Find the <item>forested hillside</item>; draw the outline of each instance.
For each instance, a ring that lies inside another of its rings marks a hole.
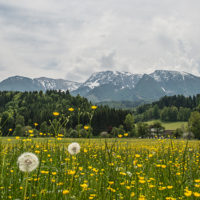
[[[102,131],[109,131],[114,126],[119,126],[124,120],[129,111],[119,110],[105,106],[100,106],[94,110],[91,109],[92,104],[85,98],[78,96],[74,97],[70,95],[68,91],[67,92],[55,91],[48,91],[44,94],[42,91],[38,92],[7,92],[0,92],[0,117],[1,135],[23,135],[29,130],[34,129],[38,135],[41,131],[44,134],[53,134],[55,131],[55,127],[56,119],[61,125],[65,120],[65,119],[69,118],[68,123],[62,127],[61,133],[69,136],[69,131],[72,134],[78,134],[73,130],[76,129],[77,131],[77,125],[79,124],[78,130],[84,131],[83,127],[91,123],[92,131],[94,135],[98,135]],[[53,115],[53,111],[59,113],[59,118]],[[69,108],[73,108],[70,112]]]
[[[158,101],[154,102],[151,104],[147,104],[139,106],[136,110],[136,121],[146,121],[154,119],[160,119],[167,122],[174,121],[188,121],[189,118],[192,111],[200,111],[200,94],[197,94],[199,95],[186,97],[182,95],[167,96],[163,97]]]

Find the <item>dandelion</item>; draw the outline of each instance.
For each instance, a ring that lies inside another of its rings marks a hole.
[[[84,128],[86,130],[90,129],[89,128],[89,126],[85,125]]]
[[[124,136],[127,137],[128,135],[128,133],[124,133]]]
[[[38,123],[34,123],[35,128],[37,125],[38,127]]]
[[[17,162],[19,166],[19,169],[24,172],[30,172],[34,170],[38,167],[39,163],[38,157],[35,154],[28,152],[21,154],[18,158]]]
[[[133,174],[129,171],[126,172],[129,177],[133,176],[131,175]]]
[[[57,112],[53,112],[53,113],[54,116],[58,116],[60,114]]]
[[[69,190],[63,190],[63,195],[70,193],[69,192]]]
[[[68,110],[71,112],[75,111],[74,110],[74,108],[70,107]]]
[[[94,110],[97,109],[97,106],[94,105],[90,107]]]
[[[75,142],[71,143],[68,147],[68,152],[72,155],[78,154],[80,151],[80,145],[78,143]]]
[[[28,130],[28,131],[31,135],[33,132],[33,130]]]

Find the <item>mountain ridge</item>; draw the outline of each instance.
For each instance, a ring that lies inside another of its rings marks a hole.
[[[113,101],[153,101],[158,99],[165,95],[170,96],[180,94],[187,96],[195,95],[200,93],[200,77],[194,75],[186,72],[173,71],[165,70],[156,70],[152,73],[148,74],[135,74],[128,72],[111,71],[102,71],[93,73],[84,83],[80,83],[63,79],[54,79],[45,77],[33,78],[33,79],[26,77],[21,76],[17,76],[9,77],[1,82],[0,83],[0,90],[29,91],[40,90],[44,91],[49,90],[60,90],[64,91],[69,90],[71,94],[75,96],[78,95],[86,97],[89,100],[96,103],[98,102]]]

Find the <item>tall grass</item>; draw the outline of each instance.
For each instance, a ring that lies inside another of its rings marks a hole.
[[[75,140],[68,139],[57,140],[55,139],[17,139],[0,139],[0,199],[32,199],[43,200],[50,199],[54,200],[67,199],[100,199],[104,200],[115,199],[122,199],[126,200],[131,199],[160,199],[198,199],[200,196],[200,164],[199,160],[200,152],[200,141],[168,140],[160,140],[156,139],[152,140],[132,139],[123,139],[103,139],[99,140],[95,139],[78,139],[75,141],[81,145],[81,152],[75,156],[70,155],[67,150],[68,144]],[[39,167],[34,171],[27,175],[19,170],[17,163],[17,159],[23,152],[32,152],[36,154],[40,161]],[[25,197],[23,196],[25,188],[27,188]],[[28,180],[25,183],[24,179]]]

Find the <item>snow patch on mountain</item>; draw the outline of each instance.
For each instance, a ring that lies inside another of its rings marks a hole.
[[[189,78],[193,77],[193,75],[185,72],[172,71],[164,70],[156,70],[156,71],[150,74],[148,74],[158,82],[167,82],[171,80],[177,80],[181,81],[186,79],[184,78],[191,77]]]
[[[110,71],[105,71],[101,72],[93,73],[90,77],[86,82],[82,84],[82,86],[86,86],[92,89],[101,85],[107,84],[111,84],[117,87],[118,87],[118,89],[130,88],[134,88],[137,83],[142,76],[141,74],[132,74],[128,72]]]

